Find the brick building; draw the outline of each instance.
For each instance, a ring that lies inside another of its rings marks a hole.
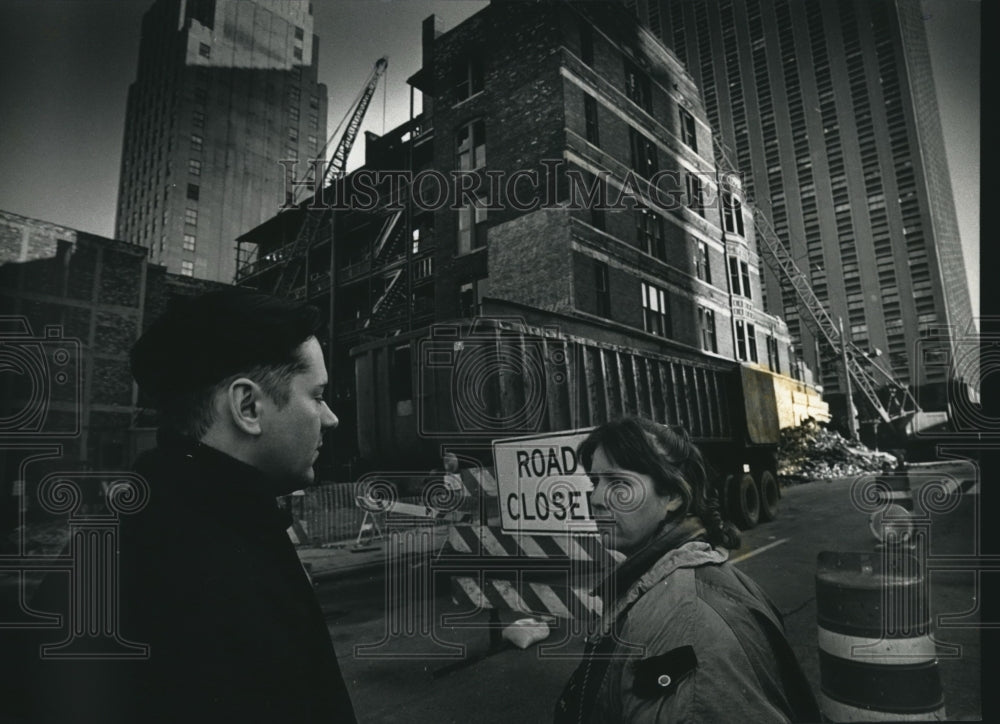
[[[514,315],[534,325],[553,325],[590,339],[663,354],[677,351],[745,361],[785,374],[800,374],[791,366],[788,331],[782,320],[763,312],[758,258],[751,216],[738,179],[720,176],[714,161],[712,134],[698,88],[677,58],[622,7],[612,4],[494,3],[448,32],[439,33],[431,16],[423,27],[423,66],[409,81],[423,96],[423,114],[381,137],[367,136],[366,165],[326,192],[324,202],[339,207],[325,218],[295,294],[313,300],[326,312],[335,408],[350,430],[353,370],[348,351],[358,343],[394,336],[438,322],[488,315]],[[254,248],[256,260],[237,271],[237,282],[266,289],[272,286],[280,248],[294,239],[305,208],[275,217],[242,237],[239,244]],[[393,363],[403,380],[410,376],[414,352],[401,342]]]
[[[1,440],[19,445],[58,444],[62,449],[58,456],[45,465],[62,470],[127,470],[135,448],[135,427],[150,425],[152,421],[137,416],[137,392],[128,369],[128,351],[143,329],[164,311],[171,297],[201,293],[219,285],[168,273],[165,267],[148,262],[144,248],[0,210],[0,311],[4,373],[0,378]],[[17,455],[11,452],[3,461],[4,480],[16,480]]]

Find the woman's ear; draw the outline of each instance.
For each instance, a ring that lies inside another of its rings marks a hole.
[[[234,426],[246,433],[255,436],[261,434],[262,391],[258,384],[247,378],[238,378],[232,382],[226,390],[226,412],[229,416]]]
[[[665,504],[665,512],[669,514],[674,512],[683,506],[683,499],[678,495],[669,497]]]

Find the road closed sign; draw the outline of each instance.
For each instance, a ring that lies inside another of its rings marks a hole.
[[[493,452],[503,531],[552,534],[593,533],[597,530],[590,508],[589,496],[593,486],[576,454],[577,448],[590,432],[590,428],[540,436],[522,437],[493,441]]]

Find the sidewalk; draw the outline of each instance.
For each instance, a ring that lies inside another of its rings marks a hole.
[[[354,540],[348,540],[336,543],[326,544],[322,547],[304,546],[296,549],[300,559],[309,572],[314,582],[325,582],[367,571],[373,571],[384,568],[387,561],[387,539],[376,537],[357,547]],[[446,524],[433,527],[432,550],[435,554],[446,541],[449,528]]]

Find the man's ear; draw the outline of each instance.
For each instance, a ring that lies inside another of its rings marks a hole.
[[[251,435],[259,435],[261,431],[261,408],[262,391],[258,384],[247,378],[238,378],[231,383],[226,391],[226,411],[235,426],[244,432]]]

